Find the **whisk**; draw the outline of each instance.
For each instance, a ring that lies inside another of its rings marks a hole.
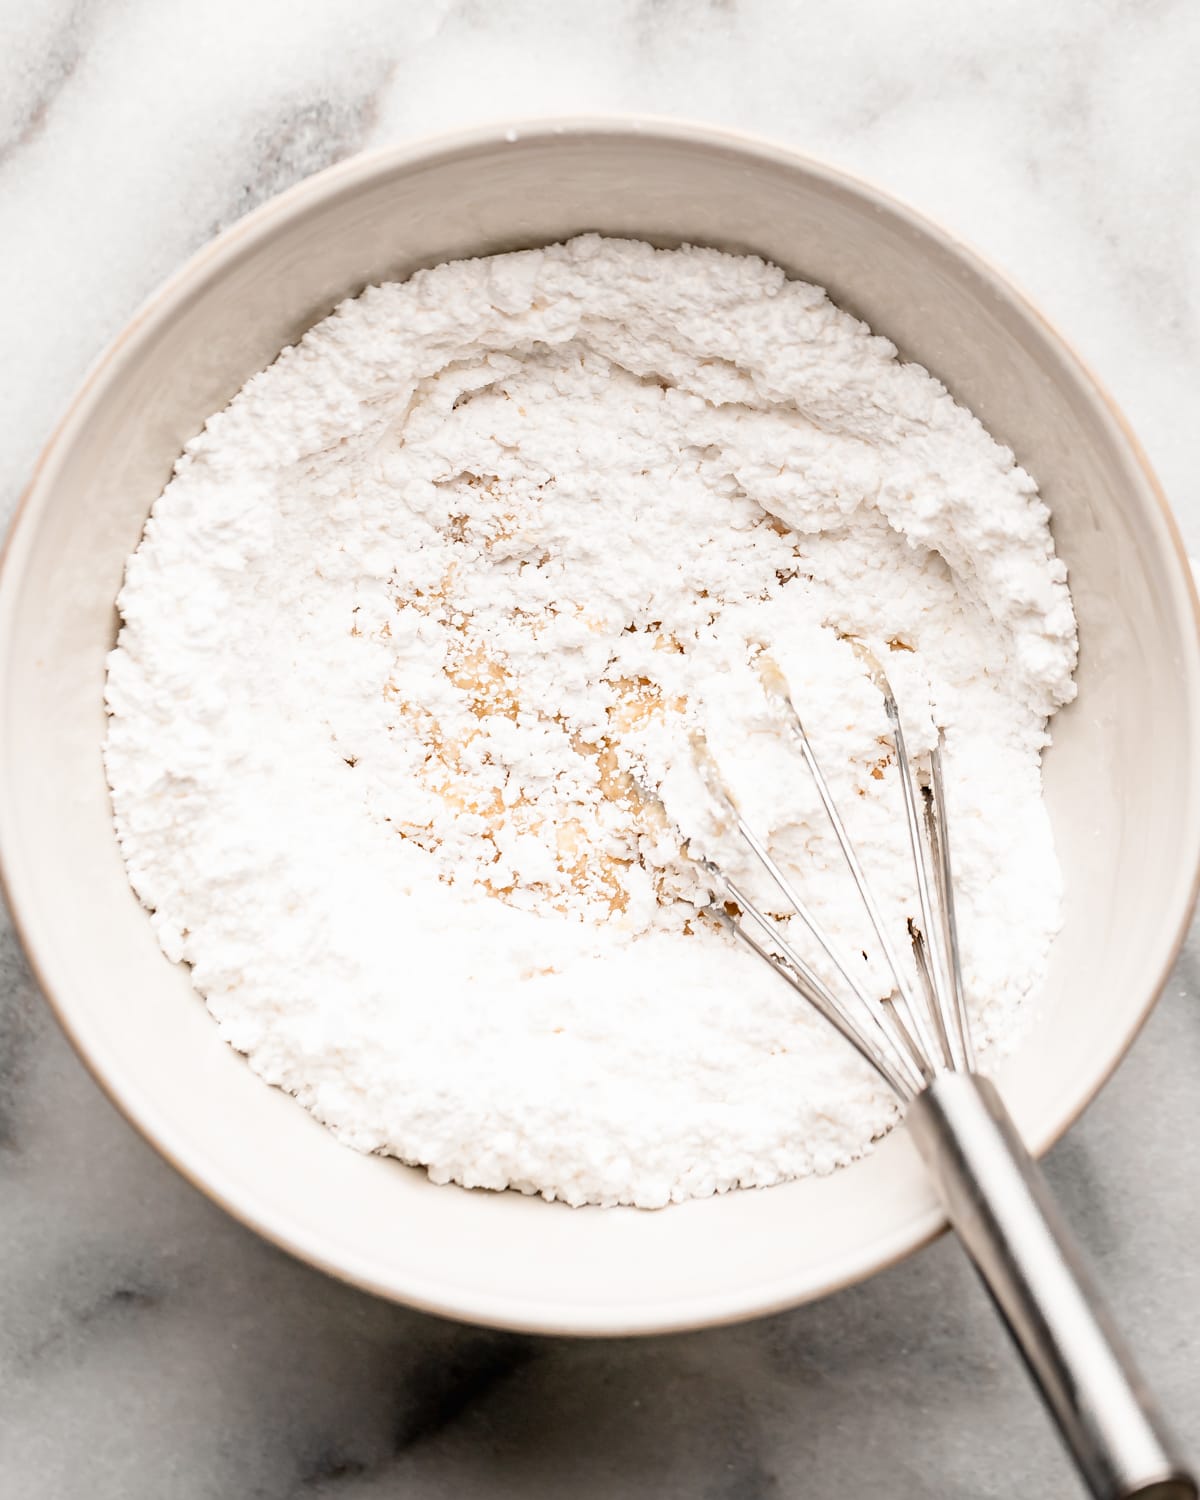
[[[942,767],[942,737],[919,763],[908,754],[897,701],[879,660],[859,643],[853,643],[885,702],[916,878],[917,916],[907,923],[917,984],[903,965],[781,673],[768,657],[759,658],[765,689],[805,762],[895,984],[889,999],[872,996],[743,816],[702,739],[693,742],[697,765],[707,790],[827,959],[838,979],[827,984],[768,914],[714,862],[705,861],[715,894],[711,911],[843,1035],[900,1098],[908,1128],[940,1195],[943,1207],[1010,1331],[1091,1493],[1101,1500],[1196,1500],[1197,1484],[1182,1462],[1093,1287],[1041,1173],[1025,1147],[993,1083],[976,1072],[963,990]]]

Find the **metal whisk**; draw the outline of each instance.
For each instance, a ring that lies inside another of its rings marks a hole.
[[[837,973],[837,988],[825,983],[772,919],[715,863],[705,862],[717,893],[711,911],[850,1042],[903,1102],[908,1129],[939,1191],[944,1208],[1008,1327],[1090,1491],[1101,1500],[1196,1500],[1197,1484],[1179,1457],[1096,1293],[1038,1167],[1025,1148],[995,1087],[975,1071],[962,982],[939,740],[919,769],[908,752],[895,695],[877,658],[854,643],[883,698],[892,736],[916,878],[918,919],[908,921],[917,985],[906,974],[782,675],[768,658],[760,659],[765,689],[804,759],[891,973],[895,990],[885,1001],[869,992],[739,810],[702,739],[692,742],[705,786]]]

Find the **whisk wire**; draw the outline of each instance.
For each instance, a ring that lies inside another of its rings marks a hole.
[[[939,729],[938,739],[930,754],[930,794],[926,807],[926,825],[935,872],[942,929],[943,952],[946,958],[954,1041],[958,1049],[961,1069],[974,1071],[975,1059],[965,1001],[955,907],[953,877],[946,810],[942,754],[943,737]]]
[[[781,712],[799,748],[890,971],[898,997],[890,1012],[901,1018],[914,1046],[925,1081],[934,1077],[941,1051],[935,1044],[927,1016],[916,1003],[886,923],[839,812],[801,718],[779,669],[770,659],[760,659],[760,669],[765,688]],[[896,747],[898,763],[908,771],[911,791],[911,772],[901,731]],[[890,700],[889,722],[895,728],[900,723],[890,685],[885,689],[885,703]],[[877,676],[877,683],[888,683],[876,659],[863,649],[859,649]],[[913,857],[919,863],[915,844]]]
[[[742,814],[701,734],[692,737],[693,757],[704,786],[838,975],[844,993],[835,993],[784,935],[779,923],[761,909],[715,862],[705,862],[715,886],[725,893],[734,911],[713,903],[712,912],[836,1027],[906,1103],[943,1073],[972,1068],[972,1056],[964,1006],[948,842],[945,829],[945,798],[939,741],[930,754],[928,780],[918,784],[892,687],[878,659],[858,641],[852,643],[882,696],[894,749],[917,890],[918,920],[909,919],[908,928],[922,1005],[918,1000],[782,673],[766,654],[758,659],[763,685],[799,749],[895,985],[889,997],[874,996]]]
[[[877,668],[896,753],[896,761],[915,876],[920,919],[919,927],[909,923],[909,931],[920,937],[924,949],[925,963],[918,962],[918,969],[926,982],[928,1014],[932,1017],[938,1040],[937,1051],[931,1048],[929,1054],[937,1071],[955,1068],[956,1060],[951,1044],[944,1000],[945,968],[938,938],[942,922],[935,920],[930,876],[931,867],[918,806],[918,792],[895,697],[882,670]]]
[[[881,1031],[901,1060],[901,1071],[911,1074],[910,1083],[919,1089],[926,1075],[912,1030],[911,1017],[907,1023],[900,1012],[878,1002],[854,973],[851,964],[785,875],[767,849],[732,803],[730,809],[738,830],[789,905],[806,927],[857,1000],[860,1012],[872,1027]]]
[[[888,1046],[886,1034],[881,1034],[882,1045],[861,1031],[859,1026],[837,998],[779,933],[776,925],[757,908],[734,883],[726,880],[724,886],[732,901],[764,931],[767,942],[760,942],[742,923],[720,907],[710,909],[737,937],[815,1008],[856,1049],[903,1101],[909,1102],[919,1090],[920,1082],[915,1087],[910,1078],[895,1068]],[[868,1009],[866,1016],[868,1023],[878,1024]]]
[[[716,801],[790,907],[809,932],[856,1000],[858,1013],[871,1035],[871,1044],[865,1054],[877,1066],[875,1052],[881,1044],[889,1061],[889,1074],[903,1076],[906,1085],[901,1090],[890,1076],[888,1081],[907,1099],[930,1077],[912,1033],[898,1014],[871,996],[836,943],[808,907],[741,812],[721,776],[703,735],[696,733],[691,739],[694,762],[711,797]],[[738,907],[748,915],[777,949],[787,948],[776,922],[771,921],[711,860],[705,866]],[[808,983],[819,985],[824,997],[823,1004],[838,1004],[846,1024],[855,1025],[841,1003],[806,964],[789,948],[794,964],[807,970]],[[726,925],[742,936],[737,923],[729,920]]]

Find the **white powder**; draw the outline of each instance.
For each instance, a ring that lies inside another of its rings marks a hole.
[[[943,725],[966,982],[978,1040],[1011,1038],[1023,999],[1039,986],[1059,913],[1059,878],[1039,781],[1047,717],[1073,694],[1074,614],[1033,480],[937,382],[811,288],[759,260],[586,236],[563,246],[440,267],[344,303],[206,424],[156,505],[118,601],[125,623],[109,665],[106,761],[128,873],[170,958],[185,961],[228,1041],[352,1145],[425,1165],[433,1178],[584,1202],[652,1204],[829,1170],[858,1154],[895,1118],[892,1099],[846,1044],[700,910],[708,894],[651,790],[698,844],[706,830],[686,738],[699,725],[744,807],[829,930],[888,988],[805,769],[769,714],[752,658],[765,645],[786,674],[864,863],[902,941],[912,879],[882,704],[843,634],[859,636],[886,660],[916,745]],[[724,850],[735,876],[752,878],[734,849]]]

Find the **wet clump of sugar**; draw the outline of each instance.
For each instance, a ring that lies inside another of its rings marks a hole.
[[[585,236],[560,246],[438,267],[347,301],[243,389],[186,448],[128,565],[107,686],[106,764],[126,867],[168,957],[185,962],[226,1039],[352,1146],[425,1166],[435,1181],[539,1193],[571,1203],[652,1205],[829,1170],[861,1153],[894,1119],[894,1105],[865,1063],[705,913],[709,893],[694,858],[712,835],[686,746],[699,727],[745,811],[822,922],[885,994],[890,988],[808,776],[764,698],[756,662],[766,648],[788,681],[880,900],[902,934],[914,893],[882,701],[846,637],[862,639],[888,664],[916,748],[943,725],[966,986],[977,1040],[1003,1046],[1042,979],[1060,908],[1059,875],[1040,787],[1049,716],[1072,696],[1076,641],[1071,599],[1034,481],[934,379],[813,288],[754,258]],[[720,848],[737,878],[755,882],[736,848]]]

